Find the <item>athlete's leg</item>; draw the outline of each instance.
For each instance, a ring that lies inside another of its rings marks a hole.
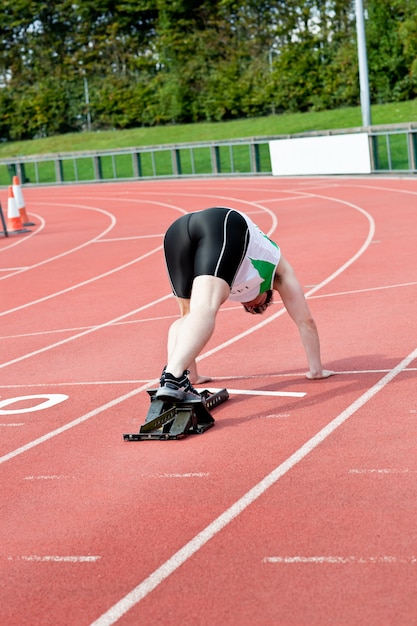
[[[226,281],[216,276],[196,276],[193,282],[191,300],[176,298],[179,304],[182,317],[174,322],[169,332],[168,349],[168,361],[166,370],[176,377],[180,377],[185,370],[189,368],[210,338],[214,330],[216,315],[221,305],[228,297],[230,293],[230,288]]]
[[[171,284],[180,308],[181,318],[173,324],[169,334],[168,361],[162,376],[160,387],[156,393],[156,397],[180,400],[195,398],[199,394],[193,388],[187,376],[189,368],[197,377],[196,358],[210,338],[214,330],[216,316],[221,304],[230,296],[230,287],[243,259],[248,243],[248,228],[244,217],[232,209],[214,208],[184,216],[175,222],[167,231],[164,242],[166,262]]]
[[[177,319],[170,327],[168,335],[168,340],[167,355],[172,355],[176,341],[177,333],[182,323],[182,318],[189,314],[190,310],[190,299],[176,298],[177,302],[179,306],[181,318]],[[197,368],[196,361],[195,359],[187,365],[185,369],[189,370],[189,379],[194,384],[201,384],[209,382],[213,379],[210,376],[199,374]]]

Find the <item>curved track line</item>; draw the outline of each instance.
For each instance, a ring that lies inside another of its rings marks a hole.
[[[252,201],[246,201],[238,198],[238,202],[254,207],[258,208],[269,215],[273,224],[266,234],[270,237],[276,229],[278,225],[278,219],[276,215],[271,210],[259,203]],[[181,194],[189,197],[208,198],[215,198],[223,200],[231,201],[236,201],[236,199],[229,196],[216,195],[212,194],[199,194]],[[229,206],[224,208],[230,208]]]
[[[145,255],[136,258],[125,264],[107,272],[96,276],[86,281],[81,282],[61,291],[55,292],[37,300],[32,301],[6,311],[0,312],[0,317],[7,315],[45,301],[81,287],[121,270],[141,260],[150,254],[152,254],[162,249],[161,245]],[[72,203],[70,204],[61,204],[58,206],[69,206],[90,209],[103,213],[109,216],[112,222],[109,227],[100,234],[77,247],[55,256],[47,259],[29,267],[24,268],[2,277],[0,277],[0,280],[13,276],[24,271],[30,270],[77,251],[93,243],[96,243],[113,228],[117,220],[112,214],[102,209]],[[154,201],[153,203],[165,207],[177,209],[184,213],[185,211],[173,205]],[[54,206],[57,206],[53,203],[48,203]]]
[[[368,220],[370,229],[366,240],[363,245],[355,255],[331,275],[321,283],[311,289],[306,293],[306,297],[308,297],[330,282],[344,271],[351,265],[363,254],[370,244],[375,234],[375,224],[374,220],[370,214],[362,208],[357,205],[347,201],[333,198],[335,197],[317,194],[308,194],[311,196],[318,198],[334,201],[351,207],[363,214],[366,218]]]
[[[108,216],[111,222],[109,226],[105,229],[100,234],[78,246],[67,251],[46,259],[35,264],[7,275],[0,278],[0,280],[4,280],[22,272],[34,269],[38,267],[73,253],[89,245],[100,237],[106,235],[115,225],[117,221],[114,215],[102,209],[85,205],[69,204],[61,204],[57,205],[54,203],[43,203],[43,205],[49,205],[63,207],[74,207],[96,211]],[[36,234],[37,231],[32,234]]]
[[[324,294],[309,296],[309,299],[323,299],[378,291],[409,287],[417,285],[417,281],[402,283],[357,289],[340,292],[333,292]],[[0,335],[0,341],[5,339],[58,334],[62,333],[77,332],[88,329],[95,329],[94,325],[84,326],[54,329],[7,335]],[[169,314],[171,315],[154,316],[137,320],[114,322],[114,325],[139,324],[164,320],[175,319],[179,316],[176,314]],[[241,310],[239,305],[234,306],[224,306],[218,313],[234,310]]]
[[[261,496],[291,469],[301,461],[379,392],[408,366],[417,356],[417,347],[393,369],[309,440],[219,516],[123,598],[97,619],[89,626],[111,626],[116,622],[128,611],[136,605],[173,573],[238,516]]]
[[[248,201],[230,196],[224,196],[216,194],[185,193],[176,193],[176,195],[187,197],[208,198],[212,198],[237,202],[251,206],[257,207],[266,213],[271,217],[272,225],[271,229],[266,233],[269,237],[274,232],[278,224],[278,218],[270,209],[254,201]],[[156,201],[146,200],[151,204],[172,208],[184,214],[188,212],[178,206]],[[137,202],[137,199],[124,198],[120,199],[127,202]],[[171,195],[173,194],[168,192],[164,195]],[[309,195],[306,191],[303,195],[307,196]],[[149,192],[143,191],[143,194],[154,192]],[[298,198],[290,198],[293,200]],[[232,207],[224,207],[228,209]],[[288,201],[288,198],[284,199]]]
[[[402,283],[386,285],[375,287],[369,287],[360,289],[350,290],[342,292],[336,292],[314,296],[311,298],[314,299],[343,296],[348,295],[364,293],[368,293],[377,291],[394,289],[408,287],[417,285],[417,281]]]
[[[375,226],[373,218],[362,208],[350,202],[325,196],[316,196],[323,198],[332,200],[351,207],[365,215],[369,223],[369,230],[367,238],[359,250],[337,270],[326,279],[314,287],[306,293],[306,297],[311,295],[330,282],[356,261],[364,252],[369,245],[373,237],[375,230]],[[160,299],[131,312],[129,312],[119,317],[50,345],[7,362],[0,365],[0,369],[49,350],[58,346],[105,327],[147,308],[161,301]],[[197,360],[199,361],[229,346],[270,323],[285,313],[286,309],[284,308],[263,321],[205,353],[199,356]],[[43,298],[34,302],[42,302],[58,295],[72,290],[77,287],[93,282],[97,279],[129,266],[138,261],[162,249],[162,245],[142,256],[127,263],[120,267],[61,291]],[[32,302],[1,313],[0,317],[7,314],[26,307],[34,303]],[[170,294],[161,298],[163,299],[169,298]],[[259,208],[264,208],[260,204]]]
[[[34,213],[30,213],[36,218],[40,221],[40,225],[34,231],[29,234],[25,234],[25,236],[20,238],[12,243],[11,242],[7,245],[0,248],[0,252],[7,250],[23,243],[27,241],[45,228],[46,222],[42,217]],[[1,281],[4,278],[0,278]],[[4,277],[7,278],[8,276]]]
[[[354,187],[370,189],[372,190],[387,191],[389,191],[395,193],[400,193],[413,195],[417,195],[417,191],[414,191],[405,189],[393,188],[389,187],[377,186],[361,184],[358,184]]]
[[[23,272],[30,270],[77,251],[91,244],[96,242],[110,231],[116,223],[116,218],[111,214],[104,210],[93,207],[79,205],[73,204],[61,204],[58,206],[70,206],[95,210],[103,213],[109,216],[113,223],[99,235],[81,245],[63,253],[47,259],[29,267],[20,269],[0,278],[2,280]],[[114,269],[72,286],[39,299],[26,303],[15,308],[0,312],[0,317],[7,315],[58,296],[100,279],[125,268],[141,260],[147,256],[147,255],[136,258],[125,264]],[[246,203],[253,206],[257,206],[270,215],[272,220],[272,226],[270,230],[267,234],[272,234],[277,227],[278,221],[275,215],[270,210],[255,203]],[[184,214],[187,212],[177,206],[156,201],[150,202],[157,205],[175,209]],[[149,253],[150,254],[161,250],[163,246],[159,246]]]
[[[156,384],[159,379],[155,379],[116,399],[57,429],[7,454],[0,458],[0,464],[32,448],[93,417],[97,415],[101,412],[122,402],[127,399],[136,395]],[[42,353],[54,347],[58,346],[112,324],[112,323],[150,307],[155,304],[169,298],[173,294],[169,294],[156,301],[147,304],[132,312],[126,314],[92,329],[89,329],[66,339],[8,362],[0,365],[0,368],[5,367],[13,363],[19,362],[34,355]],[[371,240],[374,232],[374,222],[371,216],[367,212],[353,204],[346,201],[339,201],[362,212],[367,217],[370,226],[367,238],[355,255],[354,255],[335,272],[320,284],[310,290],[310,294],[318,290],[322,285],[326,284],[336,277],[356,260],[365,251]],[[261,328],[286,312],[285,308],[279,311],[263,322],[256,325],[247,331],[225,342],[201,355],[198,360],[201,360]]]
[[[149,385],[158,380],[150,381],[147,379],[121,379],[117,380],[83,381],[66,381],[51,383],[47,383],[47,387],[79,387],[136,384],[134,385],[145,384]],[[377,369],[337,370],[337,377],[342,375],[349,376],[353,375],[384,374],[391,370],[384,368],[382,369]],[[246,381],[250,380],[265,379],[265,374],[244,375],[235,374],[221,377],[222,381],[232,380],[234,381],[241,380]],[[40,387],[44,389],[46,385],[45,383],[18,383],[12,384],[0,385],[0,389],[24,389]],[[292,372],[273,374],[268,375],[268,379],[305,378],[305,374],[297,372]],[[251,389],[227,390],[232,393],[240,393],[250,395],[274,395],[279,392],[269,392],[255,391]],[[406,367],[403,372],[417,372],[417,367]],[[213,378],[211,382],[215,383],[217,378]],[[409,412],[417,412],[415,409]]]
[[[348,206],[352,207],[360,212],[367,218],[369,225],[369,229],[367,238],[359,250],[336,271],[323,281],[304,294],[307,298],[332,281],[355,262],[365,251],[369,246],[373,238],[375,231],[375,224],[372,216],[360,207],[347,201],[336,199],[330,197],[313,194],[314,196],[335,201]],[[286,309],[284,308],[263,321],[234,337],[198,357],[197,362],[216,353],[220,350],[231,345],[241,339],[247,336],[270,323],[285,313]]]
[[[4,368],[13,364],[18,363],[32,357],[43,353],[81,337],[111,325],[125,318],[147,309],[148,308],[165,300],[172,297],[171,293],[162,297],[125,314],[97,326],[91,327],[81,332],[49,345],[6,362],[0,364],[0,369]]]
[[[89,419],[99,414],[105,410],[109,409],[147,389],[150,384],[146,384],[113,400],[62,426],[4,455],[0,457],[0,465],[39,445],[48,441],[58,435],[70,429],[83,423]]]
[[[96,276],[92,278],[62,290],[41,298],[2,312],[0,313],[0,317],[7,315],[26,308],[35,304],[46,301],[53,298],[66,293],[71,292],[80,287],[84,286],[102,278],[110,275],[138,262],[162,249],[162,244],[149,252],[126,263],[118,267]]]

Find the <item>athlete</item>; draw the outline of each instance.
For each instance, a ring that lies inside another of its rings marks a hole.
[[[278,292],[289,314],[297,325],[306,354],[309,370],[306,374],[307,379],[320,379],[330,377],[334,372],[323,369],[321,360],[319,336],[301,287],[291,266],[282,255],[279,247],[260,230],[247,215],[230,208],[215,207],[183,215],[168,228],[164,240],[164,250],[169,279],[180,310],[180,317],[171,325],[168,335],[168,361],[161,375],[160,385],[154,397],[182,401],[201,398],[192,385],[207,382],[208,378],[197,375],[196,358],[214,332],[216,315],[221,305],[228,299],[242,303],[246,311],[252,314],[262,314],[273,301],[273,289]]]

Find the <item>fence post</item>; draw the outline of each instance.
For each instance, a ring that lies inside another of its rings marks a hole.
[[[21,184],[26,184],[24,183],[29,182],[26,176],[25,164],[23,163],[18,163],[17,166],[19,178]]]
[[[64,181],[63,168],[62,161],[61,159],[57,159],[56,161],[55,159],[55,172],[56,182],[60,182],[59,183]]]
[[[370,153],[371,167],[371,171],[377,171],[379,168],[378,144],[378,137],[374,135],[369,135],[369,145]]]
[[[409,156],[409,161],[410,170],[413,172],[417,171],[417,133],[410,130],[407,135],[408,142]]]
[[[101,157],[97,155],[93,156],[93,162],[94,170],[95,180],[101,180],[102,178],[102,172]]]
[[[172,162],[173,174],[176,176],[180,176],[182,172],[181,171],[181,164],[180,151],[177,147],[171,151],[172,157]]]
[[[13,180],[13,176],[17,175],[16,163],[10,163],[6,165],[8,166],[7,167],[10,178],[10,182],[11,181]]]
[[[254,143],[250,143],[250,150],[251,170],[252,172],[259,173],[261,170],[260,165],[259,144]]]
[[[141,156],[140,152],[132,152],[132,159],[134,178],[138,178],[142,177],[142,169]]]
[[[212,171],[217,174],[221,172],[220,155],[219,146],[213,146],[212,145],[211,150]]]

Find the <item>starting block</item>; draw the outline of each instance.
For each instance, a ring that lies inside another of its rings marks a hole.
[[[215,421],[210,412],[211,409],[225,401],[229,398],[229,393],[225,388],[215,393],[211,393],[207,390],[200,392],[201,399],[184,402],[176,402],[155,398],[156,389],[147,391],[151,398],[151,404],[145,422],[140,428],[138,433],[122,435],[125,441],[160,440],[181,439],[190,434],[201,434],[214,425]]]

